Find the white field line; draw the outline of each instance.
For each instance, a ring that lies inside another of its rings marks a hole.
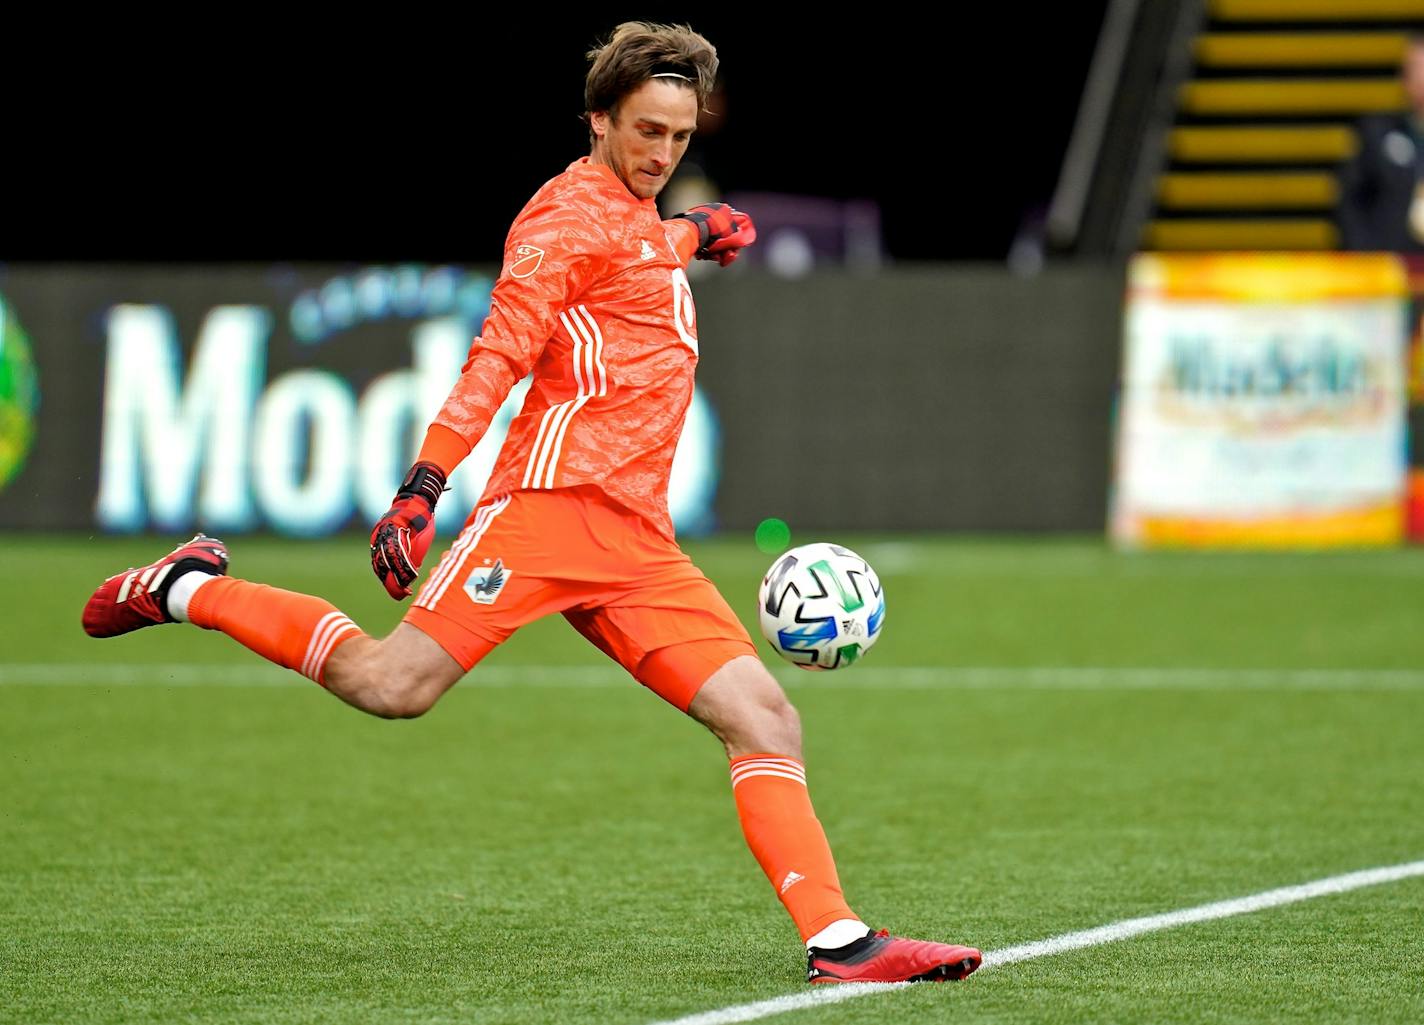
[[[985,953],[980,972],[1023,961],[1124,940],[1150,932],[1244,914],[1424,875],[1424,860],[1410,863],[1364,870],[1246,896],[1152,916],[1136,918]],[[909,983],[887,984],[837,984],[776,998],[660,1021],[653,1025],[726,1025],[752,1021],[799,1009],[810,1008],[909,987]]]
[[[1048,666],[1020,667],[856,667],[850,671],[816,674],[778,666],[775,673],[784,684],[818,689],[1151,691],[1156,690],[1224,691],[1424,691],[1424,670],[1371,668],[1299,669]],[[0,662],[0,686],[170,686],[274,687],[302,683],[297,675],[255,660],[248,664],[159,663],[151,664]],[[629,686],[631,679],[616,666],[592,662],[585,666],[478,666],[468,675],[463,690],[473,686],[515,687],[532,686],[593,688]]]

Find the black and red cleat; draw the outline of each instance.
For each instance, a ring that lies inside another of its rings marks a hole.
[[[845,946],[831,950],[812,947],[808,953],[808,982],[814,984],[862,982],[912,982],[957,980],[966,977],[980,966],[983,956],[977,948],[894,937],[884,929]]]
[[[124,571],[105,580],[89,599],[84,608],[82,619],[84,630],[92,637],[116,636],[141,628],[173,621],[167,610],[168,586],[186,572],[197,571],[218,575],[225,575],[229,560],[226,548],[222,541],[200,534],[150,565]]]

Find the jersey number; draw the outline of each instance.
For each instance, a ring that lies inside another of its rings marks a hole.
[[[689,281],[684,270],[680,267],[672,270],[673,320],[680,339],[696,355],[699,351],[696,330],[696,312]]]

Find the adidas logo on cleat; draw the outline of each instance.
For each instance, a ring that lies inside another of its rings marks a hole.
[[[173,563],[160,566],[149,566],[142,570],[131,570],[126,576],[115,601],[121,603],[130,599],[140,597],[146,593],[160,590],[164,582],[173,568]]]

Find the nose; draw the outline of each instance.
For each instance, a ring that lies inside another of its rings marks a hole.
[[[652,157],[653,162],[660,170],[670,165],[673,159],[673,148],[670,141],[665,140],[660,142],[653,152]]]

